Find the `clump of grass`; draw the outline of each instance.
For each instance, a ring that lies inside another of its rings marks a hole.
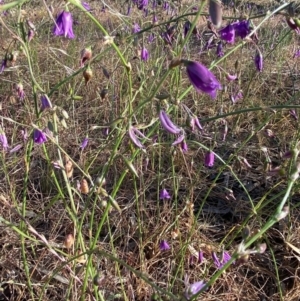
[[[205,1],[196,5],[184,0],[180,5],[169,1],[131,1],[121,4],[112,1],[103,5],[70,0],[68,4],[49,8],[42,0],[38,7],[31,1],[18,1],[0,5],[2,53],[1,82],[1,196],[1,284],[0,299],[65,300],[179,300],[200,298],[204,300],[294,300],[298,294],[299,247],[297,239],[299,231],[298,217],[299,133],[297,124],[298,66],[296,39],[298,28],[288,23],[296,22],[297,8],[287,4],[259,5],[254,3],[249,6],[210,3],[210,9]],[[222,33],[234,29],[235,40]],[[206,23],[210,13],[214,24]]]

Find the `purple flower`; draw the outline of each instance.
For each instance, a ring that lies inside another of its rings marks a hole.
[[[159,245],[159,247],[161,251],[165,251],[170,249],[170,247],[166,240],[162,240]]]
[[[154,41],[155,37],[156,36],[152,33],[150,33],[148,37],[148,42],[151,43]]]
[[[135,0],[134,3],[136,3],[139,10],[142,10],[148,6],[148,0]]]
[[[142,138],[147,139],[147,137],[140,131],[136,128],[132,126],[129,129],[128,134],[129,132],[129,136],[131,140],[137,147],[141,149],[145,149],[144,145],[140,142],[137,135],[138,135]]]
[[[237,101],[242,99],[243,98],[243,94],[241,90],[238,91],[234,94],[231,95],[231,99],[233,103],[236,103]]]
[[[230,254],[226,251],[223,251],[221,260],[219,260],[215,252],[212,252],[212,258],[217,269],[221,269],[231,258]]]
[[[186,285],[184,296],[185,294],[186,299],[189,300],[202,289],[203,289],[205,285],[204,281],[199,281],[194,283],[190,285],[188,282],[188,280],[186,276],[185,279],[185,287]]]
[[[296,111],[294,110],[296,109],[291,109],[289,112],[292,117],[296,120],[298,120],[298,116]]]
[[[137,33],[141,30],[139,24],[135,23],[134,23],[132,30],[133,35],[134,34]]]
[[[89,141],[88,137],[85,137],[80,146],[80,147],[82,150],[86,148],[87,146]]]
[[[128,17],[131,13],[131,7],[132,6],[128,5],[127,14]]]
[[[219,31],[220,37],[223,40],[230,44],[233,44],[235,41],[235,29],[233,25],[231,23],[224,28]]]
[[[166,189],[162,189],[160,193],[160,200],[164,200],[172,198],[171,197],[169,193]]]
[[[41,96],[41,111],[43,111],[48,108],[52,108],[52,105],[50,100],[46,94],[45,94]]]
[[[149,59],[149,53],[147,49],[143,47],[141,51],[141,60],[146,61]]]
[[[73,31],[73,21],[71,13],[66,11],[62,11],[59,15],[56,20],[56,25],[54,26],[53,31],[54,35],[58,36],[62,36],[67,37],[71,39],[75,38]]]
[[[241,37],[243,39],[251,32],[250,23],[250,21],[248,20],[241,20],[243,21],[239,21],[232,23],[233,26],[235,31],[235,35]]]
[[[258,71],[261,72],[262,72],[263,68],[263,58],[261,52],[258,51],[255,56],[254,63],[255,61],[255,65]]]
[[[221,264],[221,263],[218,258],[215,252],[212,252],[212,258],[215,265],[217,269],[220,269],[222,265]]]
[[[201,131],[203,130],[203,128],[199,121],[197,116],[193,115],[193,117],[190,117],[190,124],[192,132],[194,132],[196,127]]]
[[[198,258],[198,262],[201,264],[204,260],[204,256],[203,251],[199,251]]]
[[[46,140],[47,142],[47,138],[44,132],[38,129],[34,129],[33,138],[34,142],[38,144],[43,144]]]
[[[181,133],[181,129],[174,124],[169,117],[165,112],[166,111],[161,110],[159,114],[160,124],[161,122],[162,127],[167,131],[172,134],[177,134]]]
[[[221,57],[224,56],[223,47],[221,40],[217,45],[217,50],[216,51],[217,57]]]
[[[155,15],[157,14],[153,14],[152,24],[153,22],[153,24],[157,24],[158,20],[157,16]]]
[[[184,141],[185,137],[184,133],[182,133],[182,134],[178,136],[176,140],[172,143],[172,146],[175,146],[182,143]]]
[[[29,43],[33,38],[35,34],[35,31],[33,29],[29,29],[28,32],[27,37]]]
[[[7,59],[5,58],[4,60],[3,58],[0,69],[0,74],[4,71],[7,66]]]
[[[183,141],[182,141],[180,145],[183,152],[187,152],[188,150],[188,146],[185,140]]]
[[[19,144],[14,147],[15,148],[10,149],[9,153],[14,153],[20,150],[23,146],[22,144]]]
[[[202,91],[203,92],[208,94],[214,99],[215,99],[217,94],[217,90],[221,90],[221,85],[212,72],[209,70],[203,65],[197,62],[184,60],[183,63],[185,64],[188,77],[189,77],[191,83],[198,92]]]
[[[300,29],[292,18],[287,16],[286,19],[287,23],[292,30],[293,30],[298,34],[300,34]]]
[[[293,56],[293,58],[297,58],[300,57],[300,49],[296,51],[295,52]]]
[[[169,4],[167,1],[164,1],[163,8],[164,10],[168,10],[170,5]]]
[[[191,25],[192,25],[190,21],[186,21],[184,25],[184,36],[185,38],[188,33],[191,27]]]
[[[228,73],[226,73],[226,79],[229,81],[233,81],[237,79],[237,75],[236,74],[232,75]]]
[[[2,146],[3,150],[7,150],[9,146],[8,143],[6,135],[3,130],[0,130],[0,143]]]
[[[214,164],[214,160],[215,156],[213,152],[212,151],[208,151],[205,155],[204,165],[207,167],[213,167]]]
[[[82,6],[88,11],[91,11],[91,7],[90,7],[89,3],[85,2],[86,1],[81,1]]]

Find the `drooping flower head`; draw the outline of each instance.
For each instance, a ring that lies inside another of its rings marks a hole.
[[[255,65],[258,71],[261,72],[262,72],[263,68],[263,57],[261,53],[261,52],[258,51],[255,56],[254,63],[255,61]]]
[[[73,21],[71,13],[66,11],[62,11],[59,15],[56,20],[56,23],[53,29],[53,31],[54,35],[58,36],[62,36],[67,37],[71,39],[75,38],[73,31]]]
[[[7,150],[9,146],[8,143],[7,138],[5,133],[1,128],[0,130],[0,143],[3,149],[3,150]]]
[[[250,21],[248,20],[241,20],[243,21],[238,21],[233,23],[232,25],[233,25],[235,31],[235,35],[241,37],[239,38],[243,39],[251,32]]]
[[[206,285],[204,281],[199,281],[192,284],[189,284],[188,282],[188,278],[189,277],[185,276],[185,290],[184,294],[186,299],[189,300],[202,289],[203,289],[205,285]]]
[[[167,241],[166,240],[162,240],[159,245],[159,247],[161,251],[165,251],[170,249],[170,247]]]
[[[185,38],[188,33],[190,29],[192,24],[191,23],[189,20],[187,20],[184,25],[184,36]]]
[[[91,11],[91,8],[88,2],[82,1],[81,2],[82,6],[88,11]]]
[[[207,167],[213,167],[214,163],[214,157],[215,157],[213,152],[212,151],[208,151],[205,155],[204,165]]]
[[[220,37],[223,40],[230,44],[233,44],[235,41],[235,30],[233,25],[231,23],[224,28],[219,31]]]
[[[141,51],[141,60],[143,61],[147,61],[149,58],[149,53],[147,49],[143,47]]]
[[[219,58],[224,56],[223,45],[221,41],[219,43],[218,41],[217,48],[216,52],[218,58],[219,56]]]
[[[82,150],[86,148],[88,144],[89,140],[88,137],[85,137],[82,142],[80,146],[80,147]]]
[[[134,24],[132,28],[132,32],[133,34],[137,33],[141,30],[139,24],[135,23]]]
[[[5,59],[7,58],[3,59],[0,67],[0,74],[4,71],[7,66],[7,59]]]
[[[45,94],[41,96],[41,111],[43,111],[49,108],[52,108],[52,106],[51,102],[49,98],[49,97]]]
[[[208,94],[214,99],[215,99],[217,94],[217,90],[221,90],[222,88],[221,84],[219,82],[211,71],[209,70],[203,65],[198,62],[193,61],[183,60],[183,62],[186,67],[187,74],[189,78],[191,83],[198,92],[203,92]]]
[[[296,50],[293,56],[293,58],[297,58],[300,57],[300,49],[298,50]]]
[[[44,132],[38,129],[34,129],[33,138],[34,142],[38,144],[42,144],[47,141],[47,138]]]
[[[141,10],[145,9],[148,5],[148,0],[133,0],[133,1],[137,6],[139,10]]]
[[[161,190],[159,198],[162,200],[170,199],[171,197],[168,191],[164,188],[164,189]]]
[[[216,253],[214,252],[212,252],[212,258],[217,269],[221,269],[231,258],[231,256],[227,251],[223,251],[222,256],[220,261],[219,258],[218,258]]]
[[[92,55],[92,50],[90,46],[81,50],[80,65],[80,67],[83,67],[85,62],[91,59]]]

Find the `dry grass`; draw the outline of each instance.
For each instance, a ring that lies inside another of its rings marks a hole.
[[[224,248],[232,254],[241,242],[241,231],[247,224],[253,233],[259,231],[274,212],[287,186],[287,176],[269,176],[269,170],[281,164],[288,172],[288,161],[283,160],[283,154],[299,140],[298,122],[291,117],[287,108],[272,110],[266,107],[273,106],[298,105],[299,60],[293,58],[298,36],[290,32],[280,15],[273,17],[259,31],[259,45],[266,56],[263,73],[257,73],[253,65],[254,46],[247,44],[221,63],[221,67],[232,73],[237,60],[239,80],[228,83],[218,67],[212,70],[227,88],[214,101],[192,90],[182,100],[204,124],[204,133],[192,133],[186,126],[189,151],[185,153],[170,147],[172,138],[156,127],[147,128],[146,132],[153,130],[151,138],[158,133],[157,143],[146,142],[146,153],[139,152],[131,162],[140,176],[135,177],[123,158],[131,159],[135,151],[126,133],[129,117],[125,114],[130,98],[129,84],[122,66],[114,50],[103,44],[102,34],[82,12],[74,9],[76,40],[71,40],[52,36],[50,29],[54,25],[42,6],[33,10],[29,3],[24,7],[31,21],[35,23],[38,34],[30,44],[34,76],[47,93],[57,84],[79,68],[79,56],[82,48],[92,44],[94,57],[100,55],[92,63],[93,79],[85,86],[81,72],[51,94],[51,102],[68,113],[67,128],[59,125],[59,144],[61,152],[67,154],[75,164],[73,177],[66,183],[61,170],[53,168],[53,162],[59,160],[57,145],[49,141],[43,146],[34,145],[30,151],[30,140],[23,141],[20,131],[26,128],[30,134],[33,122],[43,128],[53,119],[53,112],[47,111],[37,120],[34,105],[34,94],[25,56],[21,53],[15,66],[5,70],[1,75],[0,97],[2,125],[11,145],[23,144],[21,150],[16,153],[1,153],[0,216],[0,300],[100,300],[98,289],[106,300],[150,300],[155,292],[163,300],[170,299],[167,292],[179,297],[184,290],[184,276],[188,274],[190,283],[201,280],[208,281],[217,271],[211,258],[211,251],[220,253]],[[299,299],[299,261],[300,255],[299,186],[297,182],[289,199],[290,214],[266,232],[258,241],[267,243],[266,253],[252,255],[245,262],[240,259],[230,266],[198,300],[280,300],[295,301]],[[116,43],[132,66],[134,124],[148,124],[157,116],[158,106],[173,105],[172,119],[177,124],[185,126],[187,116],[176,100],[189,85],[183,68],[178,68],[171,73],[158,92],[171,94],[167,102],[154,99],[138,110],[139,105],[150,96],[173,58],[172,48],[165,46],[159,35],[153,45],[147,42],[148,32],[142,37],[152,57],[146,64],[135,58],[142,43],[141,37],[136,45],[127,28],[135,21],[145,26],[151,23],[151,15],[144,19],[142,11],[134,10],[129,18],[120,19],[109,12],[103,13],[97,2],[91,2],[93,14],[112,35],[116,35]],[[216,58],[214,50],[199,52],[206,41],[205,33],[210,33],[202,17],[197,25],[202,40],[191,39],[183,56],[202,62],[207,66]],[[89,180],[90,194],[84,195],[77,190],[77,183],[85,177],[82,170],[94,180],[105,171],[105,192],[113,197],[122,211],[105,206],[109,199],[104,195],[95,193]],[[228,165],[217,160],[212,170],[202,166],[206,150],[192,141],[211,147]],[[3,56],[15,38],[2,26],[0,36]],[[109,137],[100,129],[90,129],[108,124],[119,117],[123,118],[115,130],[111,128]],[[17,33],[16,22],[17,11],[2,18],[12,32]],[[18,101],[13,87],[19,80],[23,82],[26,97],[24,101]],[[242,89],[245,97],[234,105],[229,96],[237,88]],[[167,188],[172,194],[171,201],[159,201],[160,188]],[[64,248],[64,240],[69,233],[75,236],[75,244],[69,249]],[[224,11],[226,16],[243,15],[245,11],[240,4],[238,13],[229,8]],[[166,238],[172,249],[160,252],[159,242]],[[180,43],[183,22],[179,21],[176,30],[176,43]],[[88,148],[82,150],[78,147],[87,134],[89,138]],[[204,261],[199,263],[194,254],[200,250],[204,252]],[[165,11],[159,10],[159,20],[171,20]],[[233,112],[255,107],[263,109],[237,114]],[[228,126],[227,138],[222,141],[225,120]],[[108,96],[102,99],[99,94],[104,88],[108,88]],[[103,67],[110,73],[110,79],[104,76]],[[159,34],[165,27],[156,27],[154,32]],[[116,2],[111,0],[110,7],[118,9]],[[119,146],[115,149],[116,141],[124,135]],[[75,100],[73,95],[82,96],[82,100]],[[126,14],[125,4],[120,13]],[[93,283],[98,274],[97,287]],[[271,49],[281,39],[279,46]],[[244,157],[251,166],[247,168]],[[58,118],[63,116],[58,109]]]

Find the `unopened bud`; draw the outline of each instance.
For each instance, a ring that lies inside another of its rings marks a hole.
[[[105,88],[101,90],[100,95],[101,99],[103,100],[107,97],[108,93],[108,90],[109,89]]]
[[[222,24],[222,5],[221,1],[217,0],[210,0],[209,3],[209,14],[211,18],[212,22],[216,28],[219,28]]]
[[[99,186],[100,187],[105,185],[106,184],[106,180],[104,176],[101,176],[97,177],[95,181],[95,185]]]
[[[70,249],[71,249],[74,243],[74,238],[73,234],[67,234],[65,238],[64,243],[65,248]]]
[[[83,76],[85,80],[85,84],[89,84],[88,83],[91,79],[93,77],[93,73],[91,68],[88,66],[88,67],[85,71],[84,69]]]
[[[88,194],[89,192],[89,187],[88,183],[86,179],[82,179],[80,183],[80,190],[82,194]]]
[[[250,236],[251,232],[249,226],[247,226],[243,229],[242,234],[243,239],[246,239]]]
[[[85,62],[91,59],[92,55],[92,52],[91,47],[86,47],[88,48],[83,49],[81,52],[80,67],[83,67]]]
[[[71,178],[73,174],[73,165],[72,161],[68,160],[65,165],[65,170],[67,177],[67,178]]]
[[[258,253],[261,254],[262,254],[266,251],[267,245],[266,243],[264,243],[257,245],[257,247],[256,248]]]
[[[98,272],[94,277],[93,280],[93,284],[96,286],[100,286],[102,279],[103,281],[103,276],[102,278]]]

